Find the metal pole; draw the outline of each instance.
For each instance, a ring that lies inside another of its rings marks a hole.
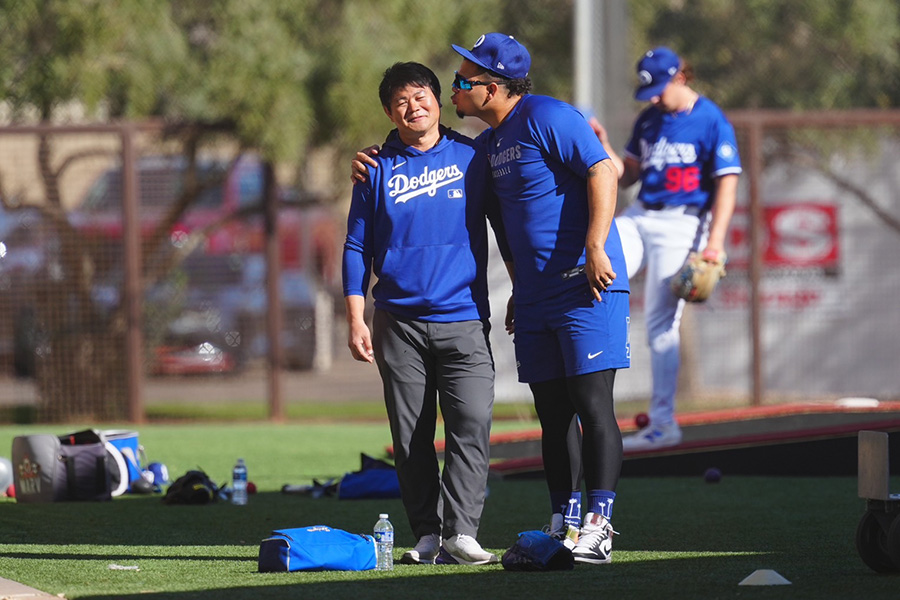
[[[765,392],[764,387],[761,342],[762,318],[760,295],[760,281],[762,272],[761,233],[765,226],[764,222],[762,201],[760,197],[760,180],[763,169],[762,149],[763,139],[763,123],[759,120],[755,120],[750,123],[748,132],[749,172],[749,206],[750,220],[749,233],[750,255],[750,318],[751,340],[751,405],[760,406]]]
[[[123,210],[123,240],[125,265],[124,300],[126,325],[125,340],[125,352],[128,399],[128,421],[139,425],[147,420],[143,400],[143,345],[142,322],[142,252],[139,219],[139,188],[137,182],[136,162],[133,141],[135,129],[131,124],[121,126],[122,160]]]
[[[594,74],[594,65],[601,69],[603,62],[594,56],[592,41],[600,38],[599,31],[594,29],[595,9],[593,0],[577,0],[574,8],[573,39],[574,67],[574,76],[573,89],[575,105],[581,109],[593,107],[601,121],[605,119],[601,96],[595,97]],[[598,79],[602,80],[602,73],[598,73]]]
[[[573,104],[587,116],[595,116],[607,130],[611,143],[618,147],[623,146],[629,135],[635,112],[635,106],[632,99],[634,58],[629,55],[628,38],[628,13],[626,0],[576,0],[573,13]],[[622,202],[628,199],[623,193]]]
[[[281,387],[281,370],[284,363],[281,336],[283,324],[282,306],[280,289],[281,287],[280,238],[277,224],[278,208],[277,186],[272,165],[267,160],[264,164],[264,211],[265,245],[267,272],[266,283],[268,306],[266,321],[268,348],[268,382],[269,416],[272,421],[281,422],[285,420],[284,402]]]

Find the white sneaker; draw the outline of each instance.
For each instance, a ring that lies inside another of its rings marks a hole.
[[[623,438],[623,449],[626,451],[659,449],[678,445],[682,439],[682,433],[680,428],[677,423],[659,426],[651,424],[632,435]]]
[[[564,517],[561,513],[552,513],[549,525],[543,527],[542,531],[547,534],[552,538],[563,543],[568,549],[572,550],[577,542],[579,537],[579,529],[566,523]]]
[[[613,529],[608,519],[599,513],[588,513],[585,517],[584,523],[580,531],[579,539],[572,552],[576,562],[592,564],[607,564],[611,562],[612,542],[612,535],[616,533]]]
[[[498,563],[499,559],[495,554],[485,551],[475,539],[465,534],[458,534],[444,540],[439,554],[435,560],[435,564],[449,564],[478,565]]]
[[[433,564],[441,548],[441,539],[439,534],[427,534],[420,537],[418,542],[414,548],[404,553],[399,561],[404,564]]]

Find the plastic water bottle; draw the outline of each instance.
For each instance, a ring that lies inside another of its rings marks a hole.
[[[376,546],[376,570],[384,571],[393,569],[393,552],[394,530],[387,513],[381,513],[377,522],[374,528],[374,535]]]
[[[246,505],[248,500],[247,491],[247,484],[248,480],[247,469],[245,462],[243,458],[239,458],[233,469],[232,486],[233,490],[232,497],[232,503],[236,505]]]

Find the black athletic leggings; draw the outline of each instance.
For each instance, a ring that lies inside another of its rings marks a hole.
[[[616,370],[612,369],[587,374],[530,384],[538,417],[542,428],[542,453],[545,475],[549,491],[560,492],[580,489],[582,471],[588,491],[598,489],[615,491],[620,474],[623,457],[622,437],[615,416],[613,397],[613,388]],[[582,438],[580,439],[578,423],[580,418]]]

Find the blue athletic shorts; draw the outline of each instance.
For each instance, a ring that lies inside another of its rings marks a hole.
[[[514,342],[519,382],[533,383],[610,369],[629,368],[631,355],[629,335],[630,321],[628,292],[603,292],[601,302],[597,301],[589,290],[579,290],[535,304],[516,306]]]

